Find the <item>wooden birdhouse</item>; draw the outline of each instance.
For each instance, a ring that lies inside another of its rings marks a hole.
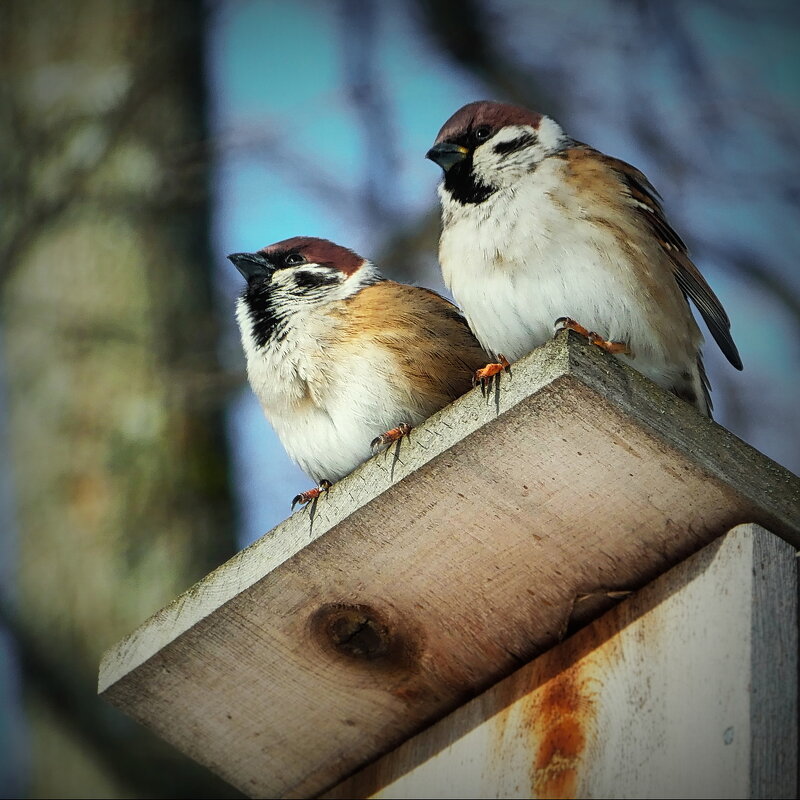
[[[574,334],[563,334],[526,357],[486,393],[474,389],[380,454],[199,582],[109,651],[101,664],[99,690],[108,700],[251,797],[460,797],[681,796],[796,797],[798,700],[797,547],[800,542],[800,480],[718,425]]]

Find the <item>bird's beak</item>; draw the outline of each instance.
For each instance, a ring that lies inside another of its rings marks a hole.
[[[259,253],[235,253],[227,256],[237,269],[248,282],[257,277],[271,275],[275,269],[274,265],[263,255]]]
[[[435,145],[426,153],[426,157],[436,163],[446,172],[452,167],[466,158],[470,151],[465,147],[451,143],[446,142],[442,142]]]

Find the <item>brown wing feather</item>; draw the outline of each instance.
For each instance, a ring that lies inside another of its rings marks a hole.
[[[636,209],[671,260],[675,278],[683,293],[695,303],[719,347],[733,366],[741,371],[742,362],[730,332],[730,321],[720,301],[689,257],[686,245],[667,220],[658,193],[643,173],[624,161],[593,151],[601,159],[614,171],[636,205]],[[581,144],[587,150],[593,150]]]
[[[355,329],[368,334],[371,340],[383,345],[391,354],[407,381],[406,385],[414,386],[418,403],[426,408],[426,413],[432,413],[471,389],[471,375],[490,360],[477,341],[460,312],[453,304],[431,290],[390,281],[382,281],[359,291],[349,302],[349,317]]]

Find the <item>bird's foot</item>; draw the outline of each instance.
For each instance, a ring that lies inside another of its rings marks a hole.
[[[623,342],[605,340],[597,333],[589,330],[574,320],[568,317],[562,317],[555,321],[554,329],[556,334],[563,330],[571,330],[588,339],[591,343],[612,354],[625,354],[632,358],[635,356],[627,344]]]
[[[371,447],[373,453],[377,453],[382,448],[392,444],[394,442],[398,441],[404,437],[410,435],[412,428],[410,424],[403,422],[396,427],[389,430],[372,440]]]
[[[317,487],[298,494],[293,498],[291,506],[293,511],[297,504],[304,505],[319,498],[321,494],[325,493],[331,488],[332,484],[330,481],[324,479],[319,482]]]
[[[511,375],[511,366],[505,356],[497,353],[498,363],[490,363],[473,373],[472,382],[473,387],[480,384],[482,392],[489,385],[494,377],[505,371]]]

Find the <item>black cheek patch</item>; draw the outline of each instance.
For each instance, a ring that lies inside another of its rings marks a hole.
[[[323,286],[335,284],[339,282],[338,273],[328,274],[306,271],[298,271],[294,279],[297,286],[302,289],[311,289]]]
[[[531,133],[526,133],[514,139],[496,144],[493,149],[496,154],[500,155],[504,155],[536,143],[536,137]]]

